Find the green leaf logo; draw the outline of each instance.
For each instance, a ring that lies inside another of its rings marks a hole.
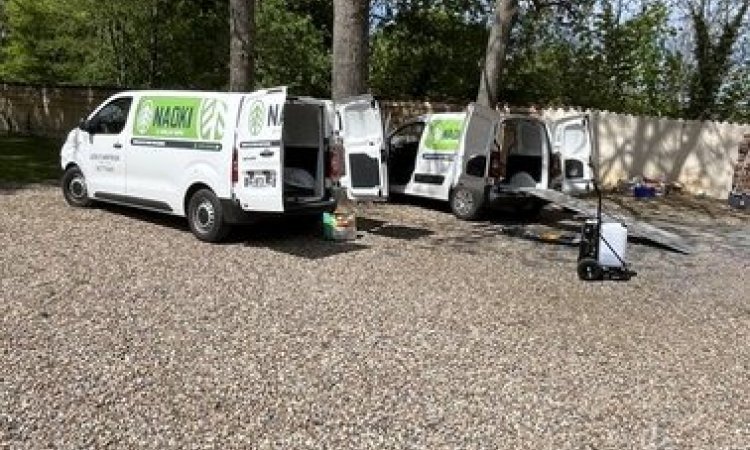
[[[153,122],[155,111],[155,106],[153,100],[144,100],[140,105],[136,119],[136,132],[141,135],[147,134]]]
[[[200,138],[206,140],[221,140],[224,135],[226,123],[226,117],[228,108],[225,102],[221,100],[213,98],[203,99],[200,110],[199,131]]]
[[[251,136],[258,136],[262,132],[264,124],[265,107],[262,101],[255,101],[250,108],[248,123],[249,131]]]

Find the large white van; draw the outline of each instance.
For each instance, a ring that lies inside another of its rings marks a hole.
[[[457,217],[469,220],[477,218],[486,207],[510,206],[525,214],[533,214],[543,206],[543,201],[531,194],[535,189],[554,189],[573,194],[589,191],[592,187],[593,175],[590,165],[592,146],[589,120],[586,115],[571,116],[552,122],[525,115],[504,114],[477,104],[470,104],[465,112],[430,114],[407,122],[391,133],[387,139],[389,187],[391,193],[422,197],[450,202],[451,209]]]
[[[70,132],[61,150],[61,164],[64,171],[62,186],[64,197],[72,206],[88,206],[94,201],[109,202],[187,217],[190,229],[201,240],[215,242],[225,237],[231,225],[251,221],[265,214],[317,214],[335,207],[332,189],[341,181],[349,187],[352,195],[362,198],[387,196],[382,186],[386,176],[380,110],[371,97],[358,97],[335,104],[328,100],[289,96],[285,87],[246,93],[175,91],[138,91],[122,92],[108,99]]]

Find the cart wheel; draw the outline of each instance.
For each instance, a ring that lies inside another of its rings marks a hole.
[[[603,279],[603,271],[601,267],[595,259],[591,258],[585,258],[579,261],[577,269],[579,278],[586,281],[594,281]]]

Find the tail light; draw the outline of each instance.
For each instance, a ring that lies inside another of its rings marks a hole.
[[[494,178],[500,178],[504,177],[503,162],[501,157],[501,153],[497,151],[492,151],[490,154],[489,177]]]
[[[238,183],[239,179],[238,160],[238,151],[235,147],[232,154],[231,173],[231,183],[234,184]]]
[[[336,182],[343,176],[345,175],[344,152],[344,147],[341,138],[335,137],[328,153],[328,163],[326,167],[326,176]]]

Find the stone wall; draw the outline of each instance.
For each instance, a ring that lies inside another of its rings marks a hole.
[[[57,86],[53,87],[5,83],[0,83],[0,134],[16,134],[61,137],[78,124],[81,118],[86,116],[105,99],[120,89],[113,88],[102,88],[67,86]]]
[[[449,103],[410,101],[381,101],[380,104],[386,130],[392,130],[410,119],[426,114],[444,112],[460,112],[466,109],[466,105],[461,105]]]

